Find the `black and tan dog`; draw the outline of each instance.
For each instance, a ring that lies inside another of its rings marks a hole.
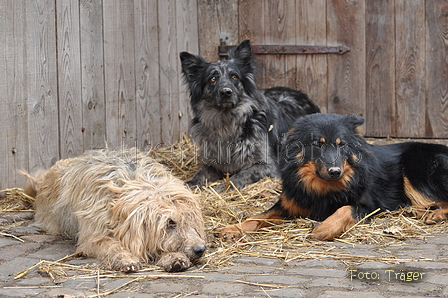
[[[197,185],[202,187],[207,181],[212,182],[223,178],[227,174],[231,175],[230,181],[238,188],[257,181],[265,176],[277,177],[277,154],[279,150],[280,139],[292,126],[296,119],[307,114],[319,112],[319,108],[302,92],[284,87],[276,87],[268,89],[260,89],[255,82],[255,59],[249,39],[244,41],[229,53],[230,60],[223,60],[207,63],[203,57],[184,52],[180,53],[184,78],[190,92],[191,104],[194,116],[191,126],[191,134],[194,141],[200,145],[199,154],[202,167],[187,184],[191,186]]]
[[[275,224],[275,220],[303,217],[324,221],[312,231],[312,238],[323,240],[331,240],[343,233],[366,215],[379,208],[383,210],[394,210],[398,208],[411,205],[420,209],[430,208],[435,209],[426,216],[425,223],[430,224],[447,219],[448,207],[448,147],[441,145],[416,142],[408,142],[386,145],[369,145],[356,129],[364,123],[364,118],[330,114],[312,114],[299,119],[287,136],[286,143],[281,154],[280,169],[283,190],[278,202],[270,209],[239,224],[222,229],[222,235],[229,237],[239,236],[242,231],[255,231],[263,227]]]

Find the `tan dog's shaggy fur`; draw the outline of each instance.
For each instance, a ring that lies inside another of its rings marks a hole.
[[[32,176],[23,172],[28,178],[26,192],[36,196],[35,207],[36,211],[35,218],[37,224],[50,233],[67,235],[77,240],[78,251],[101,260],[113,269],[123,271],[138,271],[141,267],[141,262],[155,261],[167,271],[179,271],[187,269],[196,260],[201,257],[205,249],[205,241],[204,224],[199,205],[194,196],[179,179],[175,178],[160,164],[135,149],[120,151],[96,150],[87,152],[79,157],[61,160],[48,170]]]

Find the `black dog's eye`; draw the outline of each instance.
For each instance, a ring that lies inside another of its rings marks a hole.
[[[169,219],[167,223],[168,230],[169,229],[175,229],[177,226],[177,224],[174,220],[170,219]]]
[[[216,76],[214,76],[210,78],[211,83],[212,82],[215,82],[217,80]]]
[[[231,78],[232,80],[236,80],[239,78],[235,75],[232,75]]]

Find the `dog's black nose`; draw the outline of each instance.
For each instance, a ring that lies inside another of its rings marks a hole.
[[[206,249],[206,246],[202,244],[198,245],[197,244],[194,248],[194,252],[197,257],[198,258],[202,256]]]
[[[340,168],[336,167],[331,167],[330,169],[329,167],[328,173],[331,178],[336,178],[340,177],[342,172]]]
[[[223,87],[220,91],[221,97],[225,97],[226,98],[231,96],[233,92],[231,88],[225,87],[224,89]]]

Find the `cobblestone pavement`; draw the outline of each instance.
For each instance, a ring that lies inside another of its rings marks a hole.
[[[353,267],[336,260],[297,260],[289,263],[278,259],[236,256],[233,260],[233,265],[217,268],[192,268],[184,273],[169,274],[156,269],[152,271],[126,275],[86,275],[82,272],[70,271],[66,277],[62,274],[55,278],[38,271],[36,266],[20,278],[14,278],[16,274],[37,264],[42,260],[53,261],[75,253],[74,242],[59,237],[42,234],[27,221],[21,221],[32,217],[32,212],[18,212],[0,215],[0,225],[2,233],[0,237],[0,297],[173,297],[346,297],[439,297],[448,296],[448,237],[430,237],[426,240],[407,240],[409,245],[387,248],[400,259],[413,259],[414,261],[397,265],[392,265],[372,260]],[[359,245],[353,246],[339,243],[340,248],[352,253],[374,256],[378,248],[370,245]],[[70,265],[98,264],[98,260],[75,258],[65,262]],[[23,224],[10,225],[14,222],[22,222]]]

